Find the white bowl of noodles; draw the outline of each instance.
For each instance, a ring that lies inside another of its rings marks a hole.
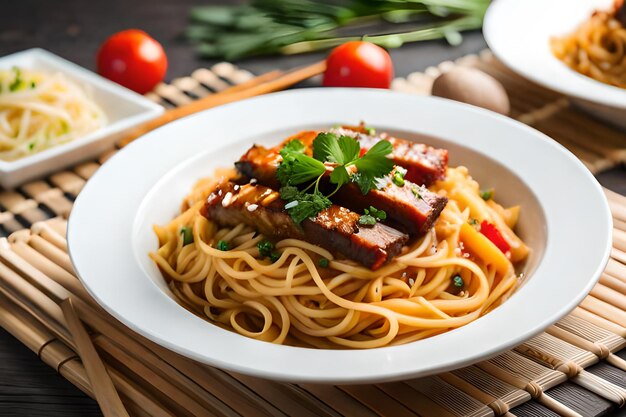
[[[169,349],[209,365],[266,378],[300,382],[349,383],[379,382],[419,377],[471,364],[515,346],[546,328],[575,307],[592,287],[606,264],[611,246],[611,217],[606,199],[597,181],[571,153],[542,134],[516,121],[475,107],[431,97],[418,97],[385,91],[357,89],[309,89],[278,93],[215,108],[173,123],[147,134],[150,140],[136,141],[114,156],[89,181],[77,199],[68,226],[69,251],[75,269],[89,292],[106,310],[134,330]],[[450,166],[465,165],[484,188],[493,187],[502,205],[522,205],[516,231],[531,249],[531,254],[519,271],[525,275],[521,287],[501,305],[468,324],[442,334],[404,344],[368,349],[333,349],[287,346],[256,340],[225,329],[195,315],[181,306],[148,254],[160,245],[152,229],[154,224],[166,224],[180,212],[180,203],[199,179],[211,175],[216,168],[229,166],[254,143],[273,144],[300,130],[352,123],[359,120],[407,139],[423,141],[450,150]],[[143,167],[141,176],[127,176],[137,165]]]
[[[32,49],[0,58],[0,184],[5,188],[11,188],[46,174],[99,155],[113,146],[124,131],[157,116],[165,110],[161,106],[133,92],[81,67],[42,49]]]
[[[560,0],[545,1],[539,0],[516,1],[512,0],[497,0],[491,4],[485,17],[483,32],[489,46],[496,56],[515,72],[545,87],[571,97],[576,105],[600,118],[626,129],[626,88],[612,85],[607,77],[609,72],[623,67],[624,55],[608,57],[617,54],[605,49],[601,42],[585,42],[585,47],[578,51],[569,51],[575,55],[581,54],[581,62],[572,64],[572,68],[555,56],[553,47],[558,39],[563,39],[576,33],[583,33],[578,29],[584,24],[589,25],[589,20],[595,11],[611,11],[615,0],[580,0],[576,1]],[[606,35],[602,24],[594,22],[595,27],[587,27],[587,36],[602,39]],[[626,29],[622,27],[619,31],[613,30],[615,36],[621,40],[622,46],[618,48],[626,54],[624,36]],[[621,82],[626,84],[626,72],[621,68]],[[574,49],[570,44],[561,43],[561,54],[564,48]],[[601,56],[590,58],[593,49]],[[623,62],[620,64],[609,64],[612,59]],[[596,79],[588,75],[596,73]],[[607,75],[603,76],[603,66]]]

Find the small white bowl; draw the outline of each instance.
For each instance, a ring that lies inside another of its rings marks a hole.
[[[609,10],[613,4],[613,0],[547,0],[497,0],[491,4],[485,17],[483,32],[489,46],[496,56],[515,72],[545,87],[569,96],[578,107],[621,128],[626,130],[626,89],[606,84],[579,73],[569,67],[554,56],[550,48],[550,38],[570,34],[596,10]]]
[[[42,176],[65,167],[94,157],[113,146],[124,131],[159,115],[164,111],[163,107],[137,94],[86,69],[42,49],[34,48],[0,58],[0,69],[8,69],[15,66],[28,69],[62,73],[80,85],[90,90],[90,94],[106,115],[107,121],[105,126],[91,133],[69,142],[14,161],[0,161],[0,185],[5,188],[13,188],[25,182]]]

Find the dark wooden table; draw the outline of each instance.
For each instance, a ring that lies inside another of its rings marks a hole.
[[[111,33],[128,28],[139,28],[145,30],[162,43],[169,58],[168,79],[190,74],[195,69],[215,63],[199,59],[188,44],[180,36],[185,26],[189,8],[195,4],[224,3],[219,1],[179,0],[12,0],[4,1],[0,19],[0,56],[34,47],[41,47],[90,69],[94,70],[96,49]],[[82,417],[101,416],[98,405],[49,368],[9,334],[0,328],[0,416],[27,416],[31,417],[78,416]],[[391,51],[397,75],[402,76],[445,60],[480,51],[487,46],[479,31],[466,35],[462,45],[452,48],[440,40],[411,45]],[[320,60],[325,54],[311,54],[302,56],[257,58],[240,61],[238,65],[257,74],[277,68],[286,69]],[[626,172],[622,167],[599,175],[599,179],[604,185],[626,195]]]

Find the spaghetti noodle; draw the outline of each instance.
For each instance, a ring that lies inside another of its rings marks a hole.
[[[509,297],[520,283],[513,264],[524,260],[530,251],[513,231],[520,207],[504,209],[491,198],[482,199],[478,184],[464,167],[448,168],[444,180],[435,182],[429,189],[448,198],[448,203],[431,231],[404,247],[401,254],[374,272],[352,261],[341,258],[318,246],[297,239],[285,239],[275,244],[281,255],[273,262],[261,256],[257,244],[265,238],[243,224],[230,228],[223,228],[198,213],[209,195],[218,185],[236,176],[234,170],[221,170],[212,177],[199,181],[184,201],[182,213],[166,226],[154,226],[160,243],[158,250],[150,255],[163,272],[173,293],[181,304],[193,312],[223,327],[249,337],[274,343],[321,348],[373,348],[416,341],[465,325],[490,311]],[[510,249],[505,254],[474,226],[483,222],[497,226]],[[230,251],[218,250],[217,241],[230,242]],[[191,235],[180,230],[191,230]]]
[[[555,56],[571,68],[578,72],[601,82],[626,89],[626,29],[619,16],[620,10],[623,6],[617,2],[613,11],[597,11],[586,21],[571,34],[561,37],[554,37],[551,41],[551,49]]]

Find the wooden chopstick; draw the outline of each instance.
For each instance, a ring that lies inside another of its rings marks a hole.
[[[325,60],[288,72],[274,71],[261,75],[241,84],[229,88],[218,93],[212,94],[179,107],[168,110],[160,116],[145,123],[125,134],[119,143],[122,147],[148,132],[173,121],[200,111],[221,105],[272,92],[279,91],[319,74],[325,70],[326,66]]]
[[[80,361],[72,358],[75,354],[62,342],[54,337],[47,328],[41,325],[41,321],[25,310],[21,308],[10,300],[0,296],[0,325],[34,352],[45,362],[78,388],[93,398],[94,394],[84,367]],[[157,404],[150,398],[133,382],[127,380],[114,370],[109,368],[113,381],[123,395],[133,416],[141,417],[145,416],[156,417],[174,417],[174,414],[164,410],[161,404]]]
[[[102,361],[95,349],[88,334],[77,315],[72,304],[71,298],[68,298],[60,303],[68,329],[71,334],[90,381],[93,392],[104,416],[107,417],[130,417],[124,406]]]

